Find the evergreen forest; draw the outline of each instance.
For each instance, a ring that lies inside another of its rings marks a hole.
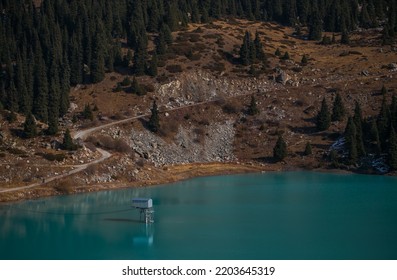
[[[69,105],[69,92],[71,87],[80,84],[96,83],[103,80],[106,72],[113,72],[115,68],[132,65],[135,75],[156,75],[155,63],[158,55],[162,55],[167,44],[172,43],[171,32],[185,27],[189,23],[205,23],[215,19],[238,18],[261,21],[273,21],[298,28],[305,25],[309,31],[308,38],[314,40],[320,40],[324,31],[347,33],[358,28],[369,28],[380,27],[383,31],[383,43],[393,42],[397,28],[397,13],[396,0],[228,0],[71,0],[45,0],[41,1],[17,0],[0,0],[0,107],[29,116],[32,114],[35,118],[49,125],[48,134],[57,134],[58,119],[67,112]],[[156,50],[154,54],[148,52],[148,33],[156,36]],[[259,43],[246,36],[246,49]],[[121,52],[125,46],[133,50],[126,55]],[[249,64],[250,57],[246,56],[243,63]]]

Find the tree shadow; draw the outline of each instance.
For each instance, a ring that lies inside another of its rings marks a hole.
[[[275,157],[269,156],[265,157],[261,157],[255,158],[252,159],[258,162],[272,164],[277,163],[277,161],[273,158]]]
[[[300,126],[298,127],[290,127],[290,130],[295,133],[304,134],[308,135],[311,134],[316,133],[317,131],[316,127],[308,126]]]

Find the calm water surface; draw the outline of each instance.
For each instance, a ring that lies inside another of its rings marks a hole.
[[[103,192],[51,198],[0,206],[0,259],[393,259],[397,259],[397,178],[380,176],[327,174],[307,172],[288,172],[199,178],[164,186]],[[153,197],[155,212],[155,223],[149,227],[139,222],[139,213],[130,207],[132,197]]]

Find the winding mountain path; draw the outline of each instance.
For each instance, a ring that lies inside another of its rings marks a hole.
[[[64,178],[82,171],[86,169],[90,166],[104,161],[113,155],[109,152],[97,147],[97,151],[101,154],[101,157],[91,162],[79,165],[73,165],[71,166],[73,169],[63,174],[48,178],[41,182],[34,183],[26,186],[4,189],[0,189],[0,193],[4,193],[9,192],[29,189],[40,186],[47,183],[60,179]],[[149,114],[142,114],[136,116],[104,124],[94,127],[82,130],[77,131],[72,134],[75,140],[80,139],[83,141],[91,134],[95,132],[112,126],[121,124],[126,123],[133,120],[149,116]],[[209,101],[204,101],[165,110],[162,111],[162,113],[197,106],[216,101],[217,100],[207,100]],[[346,83],[345,87],[349,82],[358,81],[364,81],[368,79],[373,79],[377,75],[369,77],[353,77],[347,78],[343,81]],[[328,81],[325,85],[329,86],[333,84],[339,83],[342,81]],[[253,93],[245,93],[237,96],[239,97],[244,96],[249,96]],[[235,99],[236,96],[230,97]],[[315,84],[310,85],[315,87]]]

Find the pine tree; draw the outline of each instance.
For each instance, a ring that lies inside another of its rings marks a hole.
[[[83,118],[87,120],[91,120],[92,121],[94,117],[93,118],[93,113],[89,104],[86,104],[84,108],[83,114]]]
[[[385,86],[384,84],[381,89],[381,95],[384,96],[386,95],[388,91],[386,87]]]
[[[353,119],[355,125],[356,131],[356,139],[357,153],[359,157],[363,156],[366,152],[365,151],[363,139],[363,132],[362,125],[363,123],[362,112],[360,104],[356,101],[355,103],[355,107]]]
[[[389,141],[388,158],[388,163],[392,170],[397,170],[397,136],[395,131],[393,127],[391,130]]]
[[[158,64],[157,55],[158,54],[154,53],[150,62],[149,68],[148,69],[147,74],[153,77],[156,77],[158,73],[158,68],[157,70]]]
[[[335,44],[336,42],[336,38],[334,32],[332,35],[331,44]]]
[[[280,59],[285,60],[289,60],[290,58],[290,56],[288,52],[286,51],[282,58]]]
[[[282,136],[280,135],[273,150],[273,158],[278,162],[283,160],[287,155],[287,145]]]
[[[306,64],[307,66],[308,61],[307,56],[304,54],[302,57],[301,61],[301,65],[305,66]]]
[[[275,52],[275,54],[278,58],[279,57],[281,56],[281,52],[279,48],[277,48]]]
[[[146,64],[146,50],[142,45],[142,48],[140,48],[135,51],[133,60],[134,62],[133,67],[133,71],[136,76],[140,76],[145,74]]]
[[[131,62],[133,58],[133,53],[132,55],[131,49],[128,49],[127,54],[123,57],[123,61],[122,63],[124,67],[129,67],[130,63]]]
[[[375,119],[373,119],[370,124],[369,133],[369,138],[370,142],[374,143],[375,147],[375,151],[379,156],[381,152],[381,145],[379,136],[379,132],[377,127],[377,123]]]
[[[70,87],[70,69],[67,57],[65,54],[61,68],[61,75],[60,79],[61,87],[60,100],[59,115],[62,116],[66,114],[69,108],[70,103],[69,99]]]
[[[9,123],[12,123],[16,121],[17,120],[17,116],[15,112],[14,111],[10,111],[7,115],[6,118]]]
[[[37,136],[37,128],[35,120],[32,114],[30,113],[29,113],[26,118],[24,124],[24,137],[27,138],[32,138],[36,136]]]
[[[259,112],[259,108],[258,110],[256,100],[253,94],[251,97],[251,99],[250,104],[248,110],[248,114],[252,116],[257,115]]]
[[[172,33],[170,27],[166,24],[164,23],[161,28],[160,33],[163,34],[165,42],[167,45],[171,45],[173,42],[173,38]]]
[[[156,49],[156,53],[159,55],[161,55],[165,54],[167,49],[167,45],[165,41],[164,35],[163,33],[159,33],[155,40]]]
[[[342,31],[341,42],[341,44],[346,44],[346,45],[350,44],[350,40],[349,35],[347,30],[346,29]]]
[[[67,129],[64,134],[63,140],[62,147],[64,150],[72,151],[77,149],[77,147],[74,143],[70,133],[70,131],[71,130]]]
[[[55,135],[58,131],[58,119],[60,115],[59,111],[60,105],[60,94],[61,96],[60,79],[59,81],[60,74],[58,66],[59,64],[55,56],[52,61],[50,72],[50,85],[49,89],[48,112],[48,126],[47,133],[51,135]]]
[[[348,151],[348,164],[352,164],[352,165],[357,163],[358,156],[357,147],[357,143],[356,141],[357,137],[356,128],[352,117],[349,117],[346,128],[345,129],[345,133],[346,147]]]
[[[151,131],[155,133],[159,131],[160,127],[159,112],[157,106],[156,101],[154,101],[151,110],[151,116],[148,123],[148,126]]]
[[[333,104],[332,117],[331,116],[332,121],[342,121],[344,116],[345,116],[345,110],[342,99],[339,93],[337,93]]]
[[[312,154],[312,147],[310,142],[307,142],[305,148],[304,155],[307,156]]]
[[[48,122],[48,84],[46,66],[42,57],[40,53],[36,58],[35,65],[34,89],[34,94],[33,113],[36,118],[44,122]]]
[[[313,13],[311,22],[309,28],[309,40],[313,40],[317,41],[321,40],[322,36],[322,24],[320,16],[318,12],[316,11],[313,12]]]
[[[328,129],[331,123],[331,118],[327,103],[325,99],[325,97],[322,102],[321,108],[317,116],[317,121],[316,126],[318,131],[323,131]]]
[[[393,95],[392,100],[390,107],[391,121],[391,125],[396,131],[397,129],[397,99],[396,95]]]
[[[101,34],[97,34],[94,41],[93,42],[93,51],[91,67],[91,80],[93,83],[97,83],[102,81],[105,77],[105,60],[104,55],[103,44],[104,44],[101,38]],[[101,31],[97,31],[98,33]]]
[[[130,87],[131,92],[138,95],[139,96],[143,96],[145,93],[141,86],[138,82],[136,78],[134,76],[134,78],[131,84],[131,89]]]
[[[265,52],[264,52],[262,43],[261,43],[258,31],[256,31],[254,42],[256,57],[259,61],[264,61],[266,58]]]
[[[389,135],[390,127],[390,112],[389,108],[386,103],[386,98],[384,97],[382,101],[382,103],[380,111],[377,118],[377,125],[379,132],[379,139],[380,137],[382,151],[386,151],[387,147],[387,140]]]
[[[331,163],[331,164],[334,168],[338,168],[339,167],[339,163],[338,154],[336,150],[331,150],[330,154],[329,155]]]
[[[242,64],[246,66],[250,64],[251,63],[250,58],[250,53],[251,47],[250,49],[251,43],[250,34],[247,30],[246,32],[243,41],[243,43],[240,49],[240,60]]]

